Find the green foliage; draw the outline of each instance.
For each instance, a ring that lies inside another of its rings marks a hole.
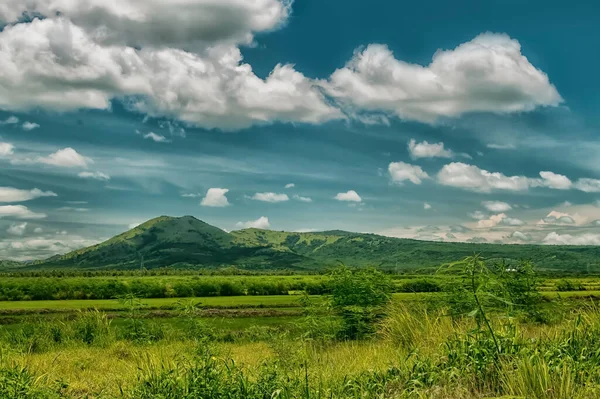
[[[62,397],[58,394],[61,391],[38,387],[36,379],[29,371],[28,369],[21,367],[11,367],[7,368],[0,368],[0,397],[4,399],[52,399]]]
[[[391,299],[393,284],[389,277],[374,269],[366,269],[352,270],[342,265],[333,271],[331,277],[331,295],[332,307],[342,320],[340,335],[344,338],[354,339],[363,338],[374,334],[377,321],[383,316],[383,308]]]
[[[40,300],[101,299],[112,299],[131,294],[141,298],[167,298],[229,296],[258,295],[288,295],[290,291],[306,291],[312,294],[322,294],[329,290],[327,279],[320,276],[294,276],[236,277],[187,276],[179,277],[159,276],[161,277],[120,277],[110,278],[102,277],[86,278],[82,277],[66,278],[35,277],[21,278],[16,277],[0,279],[0,300],[7,301]]]
[[[115,270],[124,269],[144,270],[170,266],[181,269],[217,268],[230,267],[255,271],[266,270],[321,270],[334,266],[339,261],[354,267],[373,267],[396,272],[419,268],[437,268],[441,264],[465,257],[476,252],[485,251],[488,259],[513,260],[529,257],[543,269],[588,273],[600,272],[600,248],[595,246],[546,246],[429,242],[339,231],[312,233],[298,233],[249,229],[229,233],[189,216],[177,218],[163,216],[151,220],[103,243],[42,261],[24,264],[5,263],[3,269],[17,271],[59,269]]]
[[[581,282],[574,281],[565,279],[561,280],[556,283],[556,290],[559,291],[563,292],[574,291],[585,291],[586,289]]]

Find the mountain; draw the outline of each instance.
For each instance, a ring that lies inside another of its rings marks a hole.
[[[520,259],[531,259],[541,268],[547,269],[600,271],[600,247],[512,245],[430,242],[340,231],[299,233],[254,229],[245,229],[228,233],[191,216],[177,217],[160,216],[97,245],[21,266],[22,270],[61,268],[99,269],[104,268],[116,269],[153,268],[170,266],[185,268],[211,268],[233,266],[251,270],[279,269],[314,270],[335,265],[341,262],[351,266],[374,266],[395,270],[438,266],[479,252],[487,258]]]

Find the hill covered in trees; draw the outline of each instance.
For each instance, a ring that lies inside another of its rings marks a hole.
[[[160,216],[102,243],[44,260],[18,266],[25,270],[70,268],[85,269],[126,269],[167,267],[192,268],[205,268],[234,267],[251,270],[318,270],[341,263],[351,266],[373,266],[385,269],[398,270],[421,268],[432,268],[479,252],[487,258],[518,259],[531,259],[542,269],[595,272],[600,271],[600,247],[481,244],[430,242],[340,231],[301,233],[253,229],[245,229],[229,233],[190,216],[178,217]],[[4,268],[14,268],[16,264],[12,263]]]

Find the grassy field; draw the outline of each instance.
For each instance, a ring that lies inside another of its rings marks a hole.
[[[207,283],[230,294],[252,286],[275,292],[285,291],[285,295],[250,295],[247,291],[242,295],[137,298],[128,294],[121,299],[72,299],[0,301],[0,397],[11,399],[97,398],[102,399],[166,399],[227,398],[231,399],[300,398],[432,398],[455,399],[480,398],[589,399],[600,396],[600,314],[594,300],[600,296],[600,278],[552,278],[519,280],[503,273],[495,282],[488,276],[477,276],[481,308],[474,313],[468,285],[461,275],[439,276],[386,276],[357,271],[335,276],[234,276],[228,283],[225,276],[76,277],[60,278],[13,277],[0,280],[4,293],[16,297],[51,282],[53,295],[68,297],[100,287],[115,289],[131,285],[161,292],[182,283],[181,290]],[[302,295],[289,284],[299,284],[296,288],[320,287],[326,295]]]

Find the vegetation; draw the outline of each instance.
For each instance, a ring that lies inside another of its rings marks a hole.
[[[600,393],[600,314],[593,296],[600,284],[599,278],[540,279],[531,262],[488,259],[475,255],[446,265],[433,275],[396,276],[370,268],[337,267],[326,276],[206,276],[192,275],[56,277],[8,277],[0,280],[3,293],[54,292],[51,301],[0,302],[0,398],[104,398],[307,398],[560,398],[597,398]],[[189,288],[211,286],[210,297],[191,298],[163,297],[143,298],[155,292],[169,292],[177,283]],[[107,294],[109,287],[116,287],[114,299],[59,299],[77,292]],[[288,289],[284,295],[250,295],[248,289],[255,284],[279,294],[281,287]],[[559,291],[559,287],[577,289],[584,287],[586,291]],[[243,286],[242,296],[228,296]],[[312,288],[319,287],[318,295],[307,295]]]
[[[351,267],[372,267],[395,272],[420,268],[434,270],[442,263],[447,263],[483,251],[492,259],[514,261],[528,257],[543,270],[549,270],[590,274],[600,272],[600,248],[593,246],[541,246],[428,242],[338,231],[311,233],[296,233],[249,229],[229,233],[189,216],[178,218],[163,216],[151,220],[103,243],[42,261],[22,264],[6,263],[1,269],[8,271],[27,271],[61,269],[96,270],[148,269],[169,267],[181,269],[227,269],[261,271],[276,270],[319,271],[342,262]]]

